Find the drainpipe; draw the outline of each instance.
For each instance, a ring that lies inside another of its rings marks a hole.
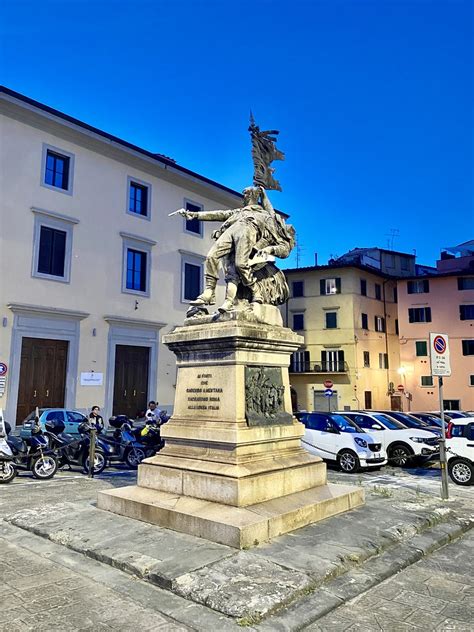
[[[385,334],[385,349],[387,360],[387,394],[389,391],[390,380],[389,367],[389,357],[388,334],[387,310],[386,305],[386,296],[385,287],[386,283],[392,279],[385,279],[382,289],[383,291],[383,304],[384,312]]]

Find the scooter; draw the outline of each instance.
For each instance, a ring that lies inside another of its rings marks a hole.
[[[8,432],[10,431],[10,427],[7,432],[7,424],[3,418],[3,410],[0,408],[0,484],[10,483],[16,475],[16,469],[13,463],[13,453],[7,441]]]
[[[80,434],[80,438],[74,437],[64,432],[65,428],[65,423],[61,420],[56,419],[45,422],[45,434],[48,439],[50,447],[54,450],[57,455],[59,467],[70,466],[80,466],[86,474],[89,472],[90,460],[90,437],[92,425],[87,422],[81,423],[78,428]],[[109,446],[98,437],[95,440],[96,445],[94,459],[94,474],[100,474],[106,467],[109,454]]]
[[[109,443],[114,452],[114,455],[111,460],[125,462],[128,467],[135,469],[143,459],[154,455],[159,448],[158,445],[161,439],[157,440],[151,435],[149,441],[144,441],[140,434],[144,427],[134,428],[133,423],[129,418],[124,415],[109,418],[109,424],[115,429],[112,435],[102,435],[102,438]]]
[[[39,420],[39,412],[37,411],[31,431],[31,436],[23,438],[15,436],[10,436],[11,428],[7,424],[7,442],[13,454],[13,461],[14,465],[18,470],[31,471],[34,477],[38,479],[45,480],[52,478],[56,474],[58,467],[58,462],[54,453],[48,445],[48,440],[44,435]]]

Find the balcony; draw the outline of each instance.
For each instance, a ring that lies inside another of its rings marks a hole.
[[[329,361],[323,362],[301,361],[301,362],[293,360],[290,364],[289,369],[289,373],[328,373],[332,374],[337,373],[348,373],[348,366],[346,361]]]

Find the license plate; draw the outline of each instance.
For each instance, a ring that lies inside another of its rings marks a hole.
[[[374,456],[374,458],[378,459],[379,457],[380,459],[380,453],[375,453]]]

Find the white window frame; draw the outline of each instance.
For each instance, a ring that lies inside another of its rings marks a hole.
[[[420,387],[423,388],[432,388],[434,387],[434,383],[433,376],[429,375],[422,375],[424,376],[420,376]],[[431,378],[431,384],[423,384],[422,379],[423,378]]]
[[[381,316],[376,315],[375,318],[375,331],[378,333],[384,333],[384,318]]]
[[[204,267],[205,257],[201,255],[194,253],[189,252],[182,250],[178,250],[181,255],[181,280],[180,299],[181,303],[186,304],[190,304],[190,300],[184,298],[185,286],[185,263],[192,265],[199,266],[201,270],[200,277],[200,285],[203,289],[204,277]]]
[[[149,221],[151,220],[152,189],[151,183],[142,180],[138,178],[131,176],[127,176],[127,185],[126,210],[126,214],[138,218]],[[147,214],[143,215],[132,211],[129,208],[130,192],[131,184],[135,183],[143,187],[147,188]]]
[[[156,241],[136,235],[121,231],[120,235],[122,238],[122,283],[121,292],[125,294],[130,294],[143,297],[150,297],[152,260],[152,248],[156,245]],[[131,289],[126,287],[127,275],[127,253],[128,249],[131,249],[146,253],[147,257],[146,268],[146,287],[145,291]]]
[[[337,294],[337,289],[336,278],[327,278],[329,279],[325,279],[325,291],[326,295],[332,295]]]
[[[31,277],[38,278],[64,283],[70,283],[73,240],[73,229],[74,225],[79,223],[78,219],[43,209],[31,207],[34,217],[33,241],[32,264],[32,268]],[[40,246],[41,227],[42,226],[66,232],[66,239],[64,269],[64,276],[58,276],[38,272],[38,266]]]
[[[73,192],[74,169],[75,163],[75,155],[62,149],[45,143],[42,144],[42,155],[41,168],[40,183],[43,187],[72,196]],[[47,184],[45,179],[46,173],[46,159],[48,150],[69,159],[68,187],[65,189],[53,185]]]
[[[187,234],[202,239],[204,231],[203,228],[203,222],[201,221],[199,225],[200,227],[200,232],[198,233],[190,231],[186,228],[186,221],[187,223],[186,217],[183,217],[183,231]],[[183,208],[185,208],[186,210],[187,204],[191,204],[197,207],[202,211],[204,210],[204,206],[200,203],[193,200],[189,198],[183,198]]]

